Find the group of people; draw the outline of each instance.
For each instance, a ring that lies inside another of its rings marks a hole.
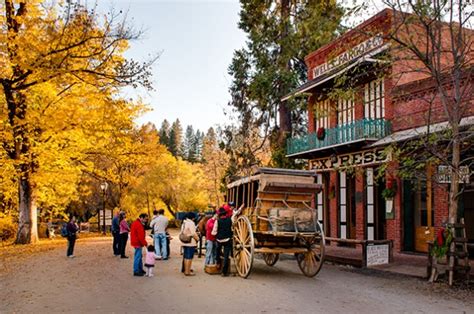
[[[218,209],[214,216],[207,221],[206,226],[206,252],[205,265],[213,265],[217,264],[222,271],[222,276],[228,276],[230,271],[229,266],[230,256],[232,252],[232,237],[233,239],[232,225],[236,218],[240,213],[244,205],[241,206],[238,210],[234,210],[235,203],[229,202]]]
[[[148,223],[148,215],[143,213],[129,226],[124,210],[119,212],[113,217],[111,229],[113,237],[113,254],[127,260],[126,247],[130,233],[130,243],[134,250],[133,275],[152,277],[156,260],[168,260],[170,252],[169,246],[170,238],[167,231],[169,220],[164,214],[164,209],[153,211],[154,216],[149,225],[152,231],[154,245],[148,245],[146,238],[146,227]],[[206,252],[205,265],[217,265],[222,271],[222,276],[229,276],[229,262],[232,251],[232,224],[242,209],[243,205],[237,210],[234,209],[234,203],[229,202],[218,209],[214,215],[206,222]],[[192,269],[192,262],[199,239],[199,235],[196,226],[193,213],[188,213],[183,221],[181,232],[192,239],[188,242],[182,242],[183,254],[182,272],[187,276],[195,275]],[[67,225],[68,239],[67,257],[73,257],[76,234],[79,229],[75,221],[75,217],[72,217]],[[146,248],[145,262],[143,264],[143,248]]]

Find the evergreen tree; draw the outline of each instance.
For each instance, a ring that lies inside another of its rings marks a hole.
[[[159,137],[159,140],[160,144],[165,145],[169,150],[170,132],[170,125],[166,118],[164,119],[161,125],[160,129],[158,133]]]
[[[238,131],[243,138],[249,138],[249,132],[257,127],[266,135],[262,140],[262,146],[268,135],[272,134],[271,139],[273,151],[273,162],[275,166],[287,167],[292,165],[284,157],[285,141],[287,137],[301,131],[302,104],[306,102],[292,99],[281,102],[281,98],[306,80],[307,69],[303,59],[307,54],[333,39],[343,12],[339,5],[333,0],[318,1],[296,0],[272,0],[268,1],[252,0],[241,0],[241,9],[239,27],[248,34],[247,46],[235,52],[228,72],[234,77],[230,89],[232,99],[230,104],[236,111],[241,122]]]
[[[192,147],[193,154],[196,161],[197,162],[202,162],[202,153],[203,145],[204,133],[199,130],[197,130],[195,135]]]
[[[183,132],[181,124],[178,118],[176,120],[172,125],[170,131],[169,142],[169,146],[168,146],[171,153],[176,157],[183,157]]]
[[[185,136],[183,144],[183,159],[184,159],[190,162],[196,162],[195,157],[193,149],[193,145],[195,140],[195,136],[193,127],[189,124],[186,129]]]

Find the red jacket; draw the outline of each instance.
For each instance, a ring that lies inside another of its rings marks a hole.
[[[147,243],[145,237],[145,230],[143,225],[139,219],[135,220],[131,225],[130,233],[131,239],[130,239],[132,247],[137,248],[146,247]]]
[[[206,240],[215,241],[216,241],[216,237],[213,235],[212,234],[212,230],[214,226],[216,219],[212,218],[211,218],[207,221],[206,226]]]

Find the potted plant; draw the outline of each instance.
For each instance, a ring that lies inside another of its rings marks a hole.
[[[395,181],[392,179],[388,179],[386,185],[385,189],[382,192],[382,197],[387,200],[393,200],[393,199],[396,194],[396,181]]]
[[[436,258],[436,261],[441,261],[446,255],[448,251],[453,238],[452,234],[449,228],[447,228],[441,227],[438,231],[436,237],[436,238],[433,244],[433,247],[430,253],[431,255],[432,256]]]

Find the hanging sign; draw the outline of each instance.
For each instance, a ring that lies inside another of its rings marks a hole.
[[[439,165],[438,168],[437,179],[438,183],[451,183],[452,171],[451,167],[444,165]],[[460,166],[459,169],[459,183],[469,183],[470,181],[470,174],[469,167],[467,166]]]
[[[365,166],[382,163],[390,161],[390,156],[385,152],[384,148],[377,148],[375,149],[367,150],[358,152],[340,155],[335,155],[323,158],[315,159],[309,161],[309,166],[310,170],[323,171],[327,171],[339,168],[345,168],[357,166]]]
[[[350,62],[368,52],[383,45],[383,39],[382,34],[377,34],[376,36],[372,37],[361,43],[344,52],[332,59],[318,66],[313,69],[313,79],[314,79],[326,73],[334,68],[338,67]]]

